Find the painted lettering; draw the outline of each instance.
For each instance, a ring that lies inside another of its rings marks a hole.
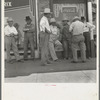
[[[5,7],[11,7],[12,6],[12,2],[5,2],[4,6],[5,4]]]

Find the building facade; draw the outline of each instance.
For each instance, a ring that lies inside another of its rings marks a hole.
[[[39,30],[39,24],[38,26],[39,21],[42,16],[44,8],[49,7],[53,13],[52,17],[53,16],[54,16],[58,22],[62,22],[61,21],[63,17],[67,17],[70,21],[72,20],[74,16],[80,16],[78,17],[85,16],[87,20],[88,21],[92,22],[93,21],[92,12],[92,4],[91,0],[19,0],[21,1],[15,0],[5,0],[5,17],[11,17],[13,18],[15,23],[17,22],[20,26],[20,30],[23,36],[24,36],[24,34],[22,30],[25,24],[25,16],[30,15],[32,19],[34,24],[35,24],[36,28],[36,33],[35,31],[36,37],[36,47],[37,45],[36,52],[36,57],[40,56],[38,54],[39,50],[38,49],[39,42],[38,38]],[[92,37],[91,35],[91,39],[93,39]],[[6,19],[5,22],[6,24]]]

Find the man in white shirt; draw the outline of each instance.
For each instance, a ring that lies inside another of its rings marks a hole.
[[[73,61],[71,62],[76,63],[78,62],[77,55],[77,50],[80,49],[81,53],[81,57],[83,64],[86,60],[86,55],[85,51],[86,47],[85,46],[83,32],[84,28],[84,24],[80,21],[80,18],[76,16],[77,17],[74,17],[72,24],[70,26],[69,31],[72,32],[72,49],[73,57]]]
[[[92,24],[88,22],[86,22],[85,17],[84,18],[82,15],[81,20],[84,24],[84,33],[83,34],[85,38],[86,50],[86,55],[87,59],[89,59],[91,55],[90,52],[90,38],[91,34],[90,36],[92,30],[96,27]]]
[[[16,45],[14,36],[18,34],[17,30],[16,29],[13,25],[13,19],[12,18],[8,18],[7,21],[8,25],[4,28],[5,38],[5,44],[7,55],[7,61],[8,63],[12,63],[11,57],[10,54],[11,46],[12,48],[12,49],[16,58],[16,61],[20,62],[21,61],[18,51],[17,45]]]
[[[50,64],[49,57],[49,38],[51,33],[50,28],[49,21],[51,14],[50,9],[49,8],[45,8],[44,10],[44,14],[40,21],[40,42],[41,56],[41,65],[44,66],[48,64]]]

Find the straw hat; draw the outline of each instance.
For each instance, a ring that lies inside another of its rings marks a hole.
[[[50,23],[56,22],[55,18],[51,18],[50,21]]]
[[[65,17],[61,20],[64,21],[69,21],[69,19]]]
[[[79,20],[81,19],[77,16],[76,16],[72,19],[75,20]]]
[[[13,21],[13,20],[10,16],[7,20],[7,22],[9,22]]]
[[[49,8],[45,8],[44,11],[44,13],[51,13]]]

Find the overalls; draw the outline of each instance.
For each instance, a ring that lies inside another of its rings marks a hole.
[[[32,32],[28,31],[26,33],[25,31],[24,38],[24,59],[28,59],[28,53],[27,55],[28,49],[28,44],[30,44],[31,54],[31,58],[33,58],[34,60],[35,55],[34,44],[35,46],[34,41],[34,32],[30,31]],[[26,23],[25,28],[31,29],[29,30],[33,29],[34,25],[33,24],[27,25]]]

